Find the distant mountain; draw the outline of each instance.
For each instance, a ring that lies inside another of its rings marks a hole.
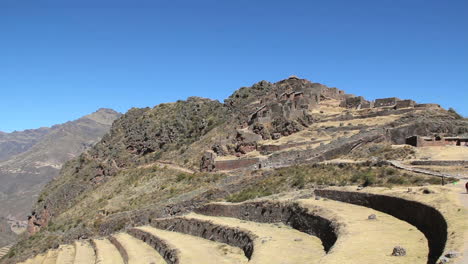
[[[98,142],[103,135],[108,132],[114,120],[121,115],[112,109],[100,109],[95,112],[73,121],[47,128],[0,134],[0,216],[8,217],[18,220],[24,220],[32,205],[37,199],[38,194],[46,183],[58,175],[61,167],[64,162],[75,157]]]
[[[32,147],[47,134],[50,130],[50,128],[40,128],[38,129],[32,129],[21,131],[17,131],[10,133],[0,132],[0,161],[6,160],[12,156],[22,153],[28,150]]]

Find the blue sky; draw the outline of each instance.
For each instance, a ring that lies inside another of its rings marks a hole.
[[[185,98],[193,95],[222,100],[240,87],[250,85],[261,80],[278,81],[292,74],[371,99],[394,96],[414,99],[420,102],[436,102],[447,108],[451,107],[468,117],[468,0],[437,1],[429,0],[336,1],[259,1],[247,0],[225,1],[137,1],[72,1],[1,0],[0,6],[0,131],[10,131],[47,126],[72,120],[105,106],[123,112],[132,107],[144,107]]]

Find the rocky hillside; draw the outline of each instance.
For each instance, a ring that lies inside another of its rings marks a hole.
[[[109,109],[101,109],[96,112],[73,121],[47,128],[0,134],[0,154],[4,159],[0,164],[0,216],[24,221],[33,203],[37,200],[37,196],[45,184],[58,175],[61,167],[64,162],[75,157],[98,142],[105,133],[109,130],[112,123],[121,114]]]
[[[18,254],[27,255],[32,251],[42,251],[79,238],[106,235],[129,226],[146,223],[151,218],[182,214],[212,200],[239,201],[280,192],[322,185],[373,184],[421,184],[432,180],[384,167],[373,168],[360,165],[340,167],[316,165],[326,160],[359,156],[365,164],[378,164],[378,158],[405,158],[413,153],[406,148],[392,148],[391,144],[404,144],[406,137],[414,135],[430,136],[434,135],[455,136],[468,132],[468,121],[434,104],[419,104],[413,101],[390,98],[369,101],[337,89],[292,76],[276,83],[264,81],[238,90],[222,103],[208,99],[192,97],[184,101],[159,105],[153,108],[131,109],[114,123],[109,133],[95,146],[64,165],[59,176],[46,186],[40,196],[29,221],[28,230],[35,240],[23,240],[15,249]]]
[[[11,230],[10,226],[5,218],[0,217],[0,248],[9,244],[15,241],[17,237],[17,235]]]

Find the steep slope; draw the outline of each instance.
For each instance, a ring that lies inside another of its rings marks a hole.
[[[222,104],[217,101],[193,97],[185,101],[158,105],[154,108],[132,109],[116,121],[107,135],[92,148],[64,165],[59,176],[44,188],[29,222],[29,230],[35,241],[23,240],[18,247],[23,255],[57,246],[61,243],[72,243],[75,239],[97,235],[108,235],[132,225],[147,224],[150,218],[171,216],[186,213],[206,202],[218,199],[237,201],[320,185],[346,185],[350,184],[373,185],[413,185],[440,181],[382,166],[377,157],[405,157],[412,154],[407,148],[393,149],[390,144],[403,144],[407,136],[442,134],[448,136],[454,136],[468,132],[468,122],[435,105],[417,105],[413,101],[390,98],[369,102],[362,98],[346,94],[340,90],[294,77],[275,83],[261,82],[237,91]],[[363,161],[355,165],[337,166],[316,164],[327,160],[359,155]],[[186,168],[197,172],[188,174]],[[383,150],[376,154],[375,148]]]
[[[10,226],[5,218],[0,217],[0,248],[5,246],[15,241],[17,237],[17,235],[11,230]]]
[[[30,140],[33,145],[23,152],[13,156],[4,161],[0,162],[0,216],[9,216],[18,220],[24,220],[33,202],[37,199],[37,195],[45,184],[50,180],[58,175],[61,165],[66,161],[75,157],[98,141],[109,129],[112,123],[120,114],[110,109],[101,109],[96,112],[73,121],[41,130],[40,137],[36,137],[37,142]],[[14,132],[21,134],[30,134],[34,132]],[[43,136],[42,132],[46,132]]]

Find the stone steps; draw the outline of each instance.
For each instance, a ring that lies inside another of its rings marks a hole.
[[[136,227],[135,229],[148,235],[149,239],[154,238],[154,237],[166,244],[168,248],[176,250],[176,258],[179,263],[198,263],[211,264],[209,263],[218,264],[236,264],[247,263],[248,261],[241,249],[224,244],[193,236],[176,232],[168,231],[155,228],[151,226]]]
[[[83,264],[94,263],[96,258],[95,252],[94,249],[90,243],[91,242],[85,241],[75,241],[75,245],[76,255],[75,254],[74,264]]]
[[[160,264],[166,263],[163,257],[153,248],[144,242],[128,234],[124,233],[119,233],[112,236],[122,249],[120,250],[122,255],[125,255],[126,263],[131,264],[147,263]]]
[[[209,221],[215,224],[238,228],[245,230],[255,235],[254,244],[254,251],[250,259],[249,263],[302,263],[306,263],[311,260],[321,258],[326,254],[319,238],[304,233],[290,227],[282,223],[263,223],[241,220],[236,218],[208,216],[192,213],[185,218]],[[276,252],[283,252],[280,254],[273,254]]]
[[[10,245],[0,248],[0,260],[3,256],[7,255],[12,246],[13,245]]]
[[[226,263],[251,263],[255,264],[308,263],[329,264],[348,263],[421,264],[434,263],[430,258],[430,240],[412,224],[384,212],[367,207],[371,205],[363,204],[355,204],[317,197],[271,201],[267,200],[234,204],[228,203],[216,203],[208,204],[185,216],[155,219],[151,219],[149,225],[130,228],[124,233],[117,233],[105,238],[98,238],[87,241],[76,241],[73,246],[62,246],[57,250],[51,250],[41,257],[45,261],[25,263],[96,263],[100,264],[167,263],[195,264]],[[393,249],[398,246],[403,247],[406,251],[406,256],[392,256]],[[372,196],[364,193],[351,193],[353,198],[357,195]]]
[[[53,249],[48,251],[46,257],[42,263],[43,264],[56,264],[57,262],[58,252],[59,254],[58,250],[55,250]]]
[[[75,255],[75,247],[72,245],[61,245],[58,250],[57,263],[66,264],[72,264],[74,263]]]
[[[329,211],[328,217],[337,219],[335,221],[341,225],[340,235],[333,248],[319,263],[324,264],[347,263],[353,264],[364,263],[402,264],[406,263],[421,264],[426,264],[429,250],[427,240],[422,232],[408,223],[389,215],[369,208],[336,201],[322,199],[318,200],[314,199],[299,200],[300,206],[314,210],[325,208]],[[402,246],[406,251],[407,255],[403,257],[397,257],[391,255],[395,246]],[[365,254],[356,254],[356,252],[365,252]],[[372,214],[376,219],[369,218]]]
[[[92,242],[95,246],[96,252],[96,264],[124,264],[124,260],[119,251],[108,239],[104,238],[99,238],[101,239],[93,239]]]

